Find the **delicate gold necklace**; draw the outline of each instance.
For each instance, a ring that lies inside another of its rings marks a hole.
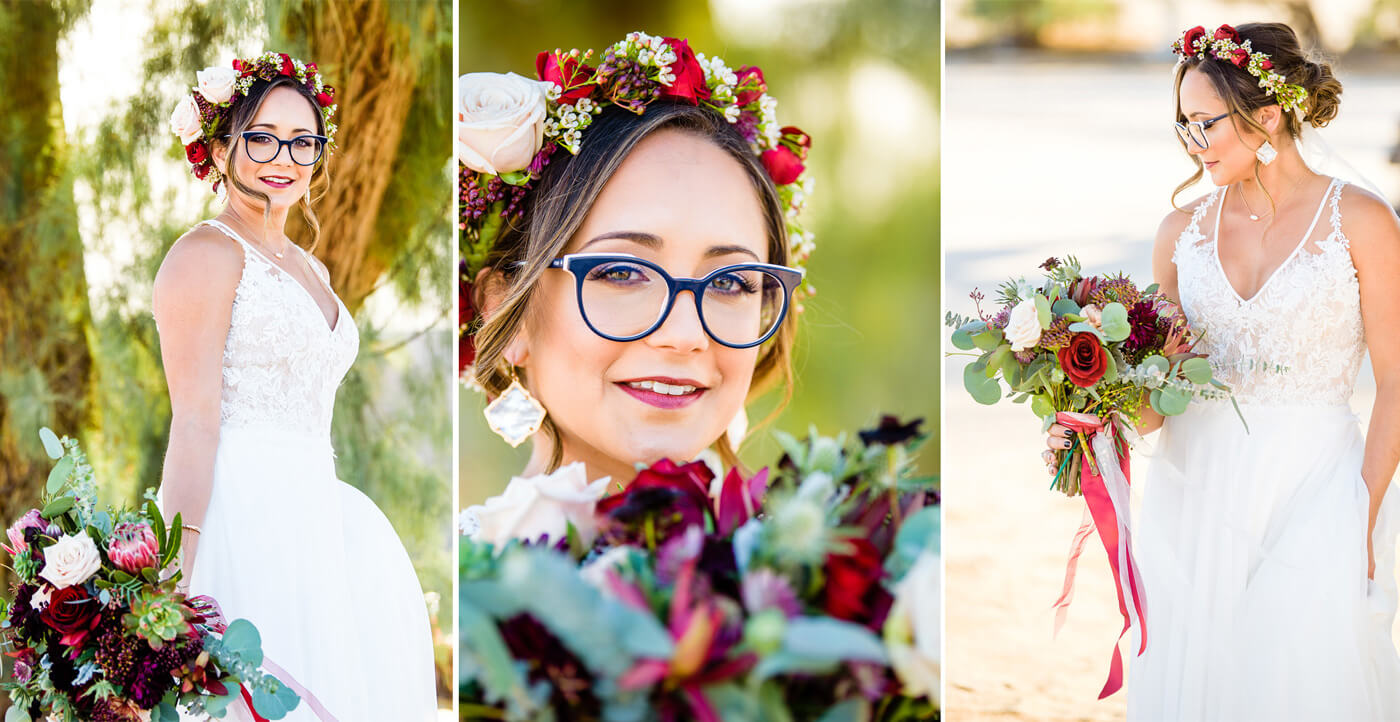
[[[1240,186],[1240,197],[1245,204],[1251,221],[1259,221],[1262,217],[1253,211],[1251,206],[1248,200],[1241,181]],[[1289,194],[1291,196],[1307,177],[1307,173],[1303,173],[1298,180],[1290,189]],[[1271,209],[1270,213],[1274,213]]]
[[[274,251],[267,247],[265,243],[259,239],[255,241],[259,247],[271,253],[278,261],[283,260],[287,249],[285,243],[282,252]],[[248,227],[240,218],[237,222],[243,227],[246,233]]]

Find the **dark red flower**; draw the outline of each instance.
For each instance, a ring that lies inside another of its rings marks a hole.
[[[185,148],[188,161],[193,164],[201,164],[207,157],[207,152],[203,142],[195,141],[190,144]]]
[[[1105,374],[1108,361],[1106,352],[1096,335],[1088,332],[1079,332],[1074,335],[1068,344],[1057,352],[1058,359],[1065,374],[1073,384],[1085,388],[1093,387]]]
[[[285,53],[280,53],[277,55],[281,58],[280,75],[295,76],[295,68],[291,57]]]
[[[744,66],[736,74],[738,81],[736,86],[739,90],[736,94],[736,102],[740,107],[745,106],[759,98],[767,92],[766,83],[761,69],[753,66]]]
[[[207,162],[195,166],[193,170],[196,177],[201,180],[207,177],[213,167]]]
[[[1081,306],[1081,307],[1089,303],[1091,294],[1097,289],[1101,282],[1099,277],[1092,276],[1090,277],[1084,277],[1075,282],[1070,291],[1070,295],[1073,301]]]
[[[1223,24],[1214,32],[1213,39],[1227,39],[1237,43],[1241,42],[1241,37],[1235,28],[1227,24]]]
[[[917,418],[906,424],[901,423],[898,417],[891,415],[884,415],[877,428],[869,430],[861,430],[858,435],[862,442],[868,446],[878,444],[892,446],[905,442],[919,435],[919,427],[924,422],[923,418]]]
[[[698,105],[700,101],[710,99],[711,93],[706,83],[703,70],[696,56],[686,40],[664,37],[664,42],[668,44],[677,57],[676,61],[669,66],[675,79],[670,87],[661,86],[660,90],[661,96],[679,99]]]
[[[797,180],[805,168],[798,155],[785,145],[764,151],[761,156],[761,160],[775,184],[780,186],[789,184]]]
[[[786,126],[781,129],[782,141],[783,145],[793,148],[801,160],[806,160],[808,152],[811,147],[812,143],[810,136],[800,129],[794,126]]]
[[[87,592],[85,587],[76,584],[54,592],[47,607],[41,613],[41,619],[47,626],[63,634],[59,643],[70,646],[79,646],[100,621],[101,604]]]
[[[1194,45],[1196,41],[1205,36],[1206,32],[1202,26],[1196,26],[1186,31],[1183,37],[1183,52],[1188,55],[1192,55],[1196,52]]]
[[[1238,67],[1244,68],[1249,60],[1249,52],[1243,48],[1235,48],[1231,53],[1231,62]]]
[[[652,544],[661,545],[691,526],[698,526],[704,531],[707,518],[714,516],[707,492],[714,475],[703,462],[693,462],[679,467],[667,458],[640,472],[633,482],[622,492],[599,501],[595,511],[602,519],[603,534],[612,543]]]
[[[330,86],[323,86],[322,91],[316,95],[318,104],[325,108],[335,103],[334,94],[334,89]]]
[[[579,99],[590,96],[597,87],[596,83],[585,82],[594,75],[594,68],[584,64],[578,56],[562,56],[556,52],[545,51],[538,54],[536,62],[537,77],[541,80],[552,82],[560,89],[559,104],[572,105]]]
[[[856,537],[846,540],[849,547],[845,552],[828,554],[825,565],[826,581],[824,592],[823,607],[827,614],[837,618],[869,626],[876,629],[882,626],[892,599],[880,583],[884,573],[881,556],[873,544],[865,538]]]
[[[1131,329],[1129,337],[1124,341],[1123,347],[1125,351],[1134,352],[1150,346],[1157,340],[1158,332],[1158,315],[1154,303],[1149,300],[1143,300],[1133,305],[1129,311],[1128,318]]]
[[[768,469],[764,468],[747,480],[742,477],[738,468],[732,468],[723,481],[717,505],[716,520],[716,531],[721,535],[726,535],[761,512],[763,497],[767,487],[768,477]]]
[[[1271,61],[1267,59],[1261,61],[1260,67],[1264,70],[1270,70],[1274,67]]]

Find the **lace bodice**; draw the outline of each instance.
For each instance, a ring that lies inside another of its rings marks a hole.
[[[1252,298],[1242,299],[1228,280],[1218,258],[1217,239],[1226,188],[1217,189],[1196,208],[1191,220],[1178,239],[1172,260],[1177,264],[1180,299],[1195,332],[1204,334],[1196,350],[1207,355],[1219,379],[1230,386],[1239,402],[1302,405],[1348,404],[1365,349],[1358,278],[1341,225],[1340,198],[1344,182],[1332,179],[1310,227],[1291,254]],[[1200,223],[1215,206],[1214,232],[1208,237],[1201,232]],[[1314,238],[1321,217],[1329,211],[1330,233]]]
[[[283,429],[329,437],[334,400],[338,386],[358,353],[359,336],[346,308],[332,292],[338,310],[335,328],[331,328],[317,303],[304,286],[223,223],[211,220],[201,223],[216,228],[240,243],[244,251],[244,268],[236,290],[223,358],[220,421],[225,426]]]

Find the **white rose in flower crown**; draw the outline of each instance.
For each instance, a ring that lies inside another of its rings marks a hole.
[[[79,533],[75,535],[65,535],[53,545],[44,550],[45,566],[39,575],[60,589],[84,582],[101,568],[101,559],[96,545],[86,533]]]
[[[212,66],[197,72],[198,91],[211,103],[221,103],[228,102],[233,96],[236,82],[240,73],[229,66]]]
[[[941,671],[941,633],[940,629],[941,603],[940,583],[941,567],[939,554],[926,549],[894,590],[894,599],[883,632],[890,653],[891,665],[904,686],[904,693],[912,697],[928,696],[936,704],[939,700]]]
[[[182,145],[188,145],[202,135],[201,121],[198,106],[192,96],[184,96],[174,109],[170,117],[170,128],[180,138]]]
[[[1012,351],[1020,351],[1032,347],[1039,342],[1042,330],[1039,322],[1038,313],[1033,298],[1029,298],[1016,305],[1010,315],[1008,323],[1004,333]]]
[[[532,540],[546,534],[552,542],[565,539],[569,522],[573,524],[585,544],[591,544],[597,533],[595,510],[597,502],[606,492],[609,477],[588,483],[584,463],[576,462],[556,470],[553,474],[512,478],[503,493],[486,501],[483,505],[469,507],[468,512],[475,516],[477,528],[470,536],[475,540],[501,546],[513,539]]]
[[[502,174],[526,169],[542,145],[547,108],[546,89],[553,87],[551,82],[532,80],[513,73],[470,73],[459,77],[460,103],[456,118],[457,152],[460,161],[473,170],[493,174]]]

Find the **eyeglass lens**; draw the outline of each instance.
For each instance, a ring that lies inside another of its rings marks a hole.
[[[602,334],[622,338],[636,336],[655,325],[665,310],[668,298],[668,284],[653,268],[641,264],[625,262],[610,262],[597,267],[587,273],[582,283],[583,310],[589,322]],[[701,296],[700,311],[705,325],[716,339],[726,344],[741,345],[751,344],[766,335],[777,324],[785,297],[783,285],[776,275],[758,269],[734,269],[709,280]]]
[[[285,142],[273,135],[266,133],[252,133],[244,136],[246,151],[250,159],[256,162],[265,163],[273,160],[284,144],[288,145],[293,162],[302,165],[313,165],[321,156],[323,144],[318,138],[305,135],[296,137]]]

